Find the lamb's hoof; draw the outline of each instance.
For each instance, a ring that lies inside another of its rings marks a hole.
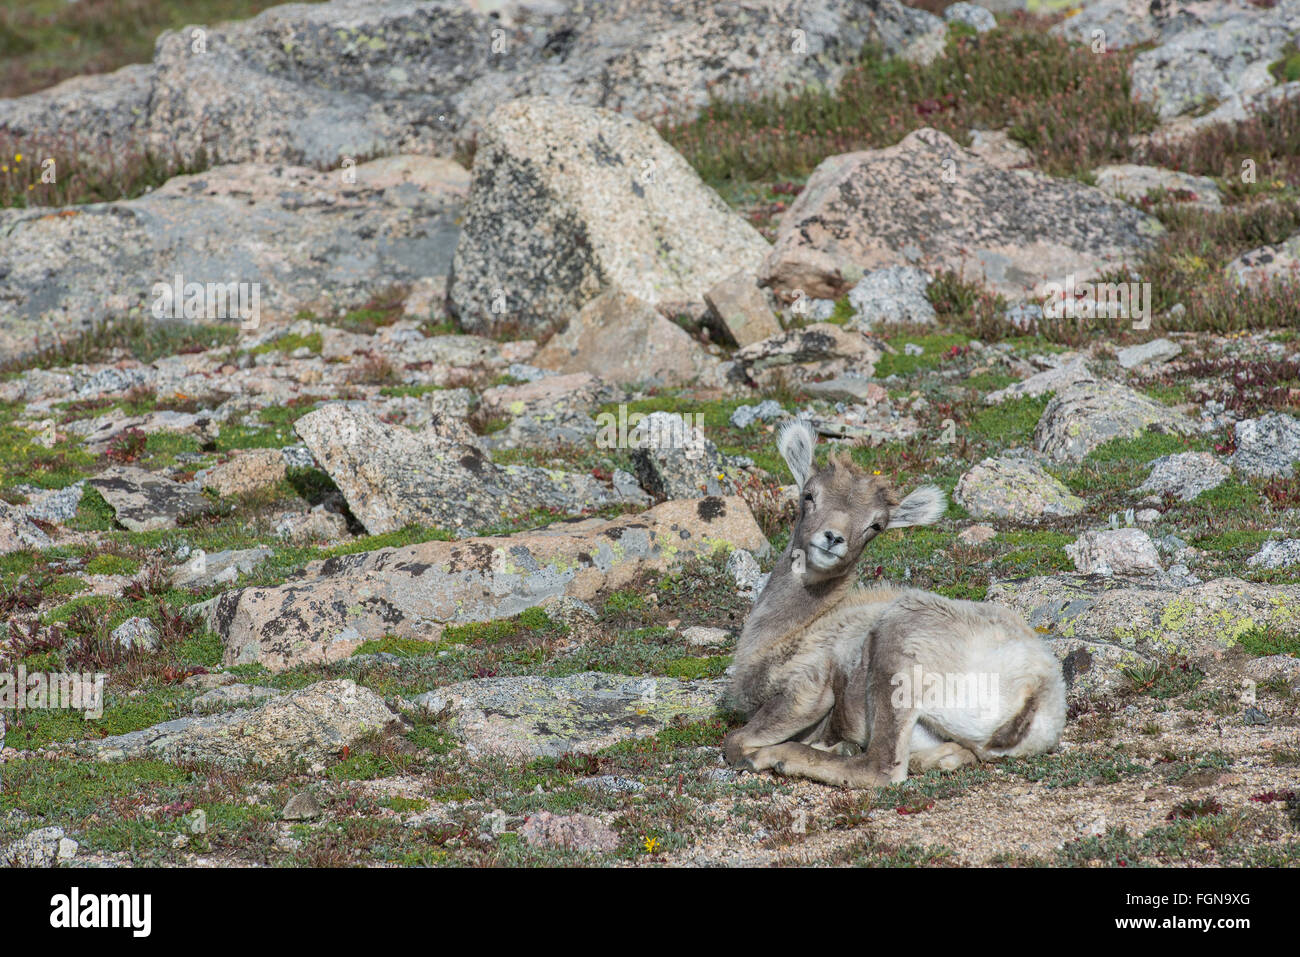
[[[851,741],[840,741],[831,751],[843,757],[851,757],[856,756],[862,753],[862,748]]]

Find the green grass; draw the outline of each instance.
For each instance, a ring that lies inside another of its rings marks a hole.
[[[1300,635],[1289,635],[1272,628],[1255,628],[1238,637],[1236,645],[1252,656],[1288,655],[1294,657],[1300,657]]]
[[[324,553],[329,557],[334,557],[371,551],[382,548],[401,547],[429,541],[455,541],[454,533],[432,526],[409,525],[391,532],[361,536],[329,549]]]
[[[969,430],[977,437],[1000,446],[1021,445],[1029,443],[1038,422],[1051,397],[1046,395],[1037,397],[1021,397],[1008,400],[998,405],[982,409],[973,415],[969,424]]]
[[[971,337],[960,333],[937,333],[925,335],[906,335],[889,338],[885,341],[896,350],[896,354],[885,354],[876,365],[874,374],[878,379],[894,375],[906,378],[914,375],[923,370],[937,369],[942,363],[948,350],[966,345]],[[907,355],[904,348],[908,344],[920,346],[925,351],[920,355]]]

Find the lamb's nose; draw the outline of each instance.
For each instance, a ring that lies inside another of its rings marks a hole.
[[[829,546],[833,546],[845,543],[844,537],[836,532],[829,530],[824,530],[823,534]]]

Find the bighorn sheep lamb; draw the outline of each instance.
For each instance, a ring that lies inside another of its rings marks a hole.
[[[855,567],[868,541],[887,528],[934,524],[947,508],[942,491],[933,486],[919,488],[900,501],[887,481],[858,468],[845,454],[814,470],[815,431],[803,420],[784,427],[777,444],[800,489],[801,509],[789,542],[741,631],[730,690],[731,705],[749,720],[726,738],[727,762],[739,768],[803,776],[832,785],[871,787],[905,780],[908,770],[950,769],[979,760],[1044,753],[1056,747],[1065,722],[1065,688],[1059,661],[1015,612],[995,604],[957,600],[910,588],[855,587]]]

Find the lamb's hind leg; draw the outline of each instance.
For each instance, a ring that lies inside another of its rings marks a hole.
[[[914,727],[909,743],[910,751],[908,762],[909,773],[920,774],[935,768],[947,771],[979,762],[977,756],[959,743],[941,738],[919,721]]]

